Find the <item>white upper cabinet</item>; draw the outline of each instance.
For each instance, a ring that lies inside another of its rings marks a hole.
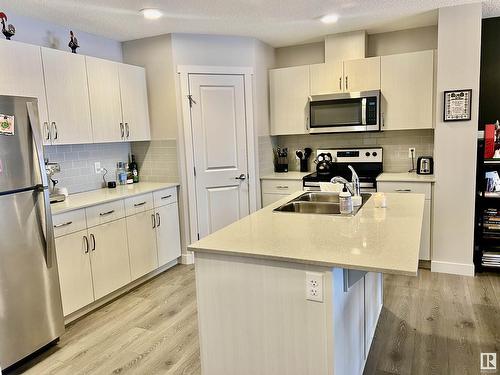
[[[434,89],[434,50],[424,51],[402,54],[382,56],[381,63],[382,118],[382,130],[428,129],[433,128],[434,117],[433,113]]]
[[[119,75],[121,98],[123,118],[123,122],[125,127],[125,139],[131,141],[137,141],[150,140],[150,128],[146,79],[144,68],[130,65],[119,64]]]
[[[343,91],[343,64],[341,60],[337,62],[310,65],[310,94],[313,95],[329,94],[334,93],[339,93]]]
[[[48,110],[50,122],[52,144],[69,144],[92,143],[92,131],[86,67],[84,56],[46,48],[42,48],[42,54]]]
[[[381,61],[380,57],[373,57],[361,59],[344,61],[344,92],[353,92],[375,90],[381,89]]]
[[[123,140],[125,132],[123,123],[120,93],[119,68],[119,64],[111,61],[90,57],[86,57],[91,113],[93,134],[94,142],[114,142]]]
[[[17,96],[34,97],[38,99],[38,108],[40,121],[43,128],[43,136],[48,139],[44,143],[50,143],[48,131],[48,120],[43,73],[43,69],[40,48],[36,46],[12,41],[0,40],[0,54],[2,57],[0,60],[0,95],[8,95]]]
[[[307,134],[308,118],[308,99],[310,90],[309,83],[309,66],[299,66],[295,67],[271,70],[269,73],[270,85],[271,135],[298,134]]]

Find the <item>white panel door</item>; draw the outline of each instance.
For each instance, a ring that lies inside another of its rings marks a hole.
[[[338,93],[343,91],[343,62],[341,61],[327,63],[310,65],[310,95],[316,95]]]
[[[38,108],[40,121],[43,128],[44,144],[50,144],[49,125],[48,120],[43,71],[40,47],[1,39],[0,42],[0,73],[0,95],[4,95],[34,97],[38,98]]]
[[[379,90],[381,85],[381,62],[380,57],[373,57],[361,59],[344,61],[344,92],[353,92],[373,90]]]
[[[158,268],[158,260],[156,244],[156,233],[155,231],[156,223],[153,210],[149,210],[144,212],[135,214],[126,218],[128,242],[130,259],[130,269],[132,281]]]
[[[92,130],[86,67],[84,56],[47,48],[42,48],[42,55],[46,87],[48,111],[51,124],[52,144],[69,144],[92,143]]]
[[[178,207],[177,203],[173,203],[157,208],[156,211],[156,229],[158,258],[159,268],[169,262],[174,260],[181,256],[180,233]]]
[[[89,251],[90,250],[88,241],[87,230],[83,230],[78,232],[60,237],[55,239],[58,269],[64,315],[66,316],[79,309],[93,302],[94,298]]]
[[[145,69],[137,66],[123,64],[119,64],[119,71],[121,98],[122,105],[123,119],[125,127],[125,136],[126,140],[135,141],[139,141],[150,140],[150,126],[146,77]]]
[[[88,230],[90,238],[91,250],[91,263],[95,298],[96,300],[118,289],[131,281],[129,256],[127,240],[127,231],[125,218],[119,220],[93,227]]]
[[[384,56],[381,59],[381,86],[383,119],[382,130],[428,129],[433,128],[434,88],[434,50]]]
[[[86,56],[86,61],[92,123],[94,142],[98,143],[103,142],[117,142],[123,140],[125,133],[122,116],[121,98],[120,97],[119,64],[111,61]]]
[[[205,75],[189,74],[190,93],[192,97],[191,117],[192,121],[192,132],[196,173],[196,189],[199,236],[203,237],[249,214],[249,187],[247,179],[246,121],[245,106],[244,75]]]

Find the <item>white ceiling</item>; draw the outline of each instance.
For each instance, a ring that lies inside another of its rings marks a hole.
[[[363,29],[373,33],[436,24],[435,8],[474,2],[478,0],[167,0],[0,0],[0,10],[39,19],[122,41],[174,32],[187,33],[222,34],[255,37],[275,47],[297,44],[320,40],[322,36],[333,33]],[[500,0],[484,0],[483,5],[483,17],[500,16]],[[138,11],[146,7],[154,7],[162,10],[165,16],[159,20],[153,21],[144,20]],[[319,16],[334,12],[340,16],[338,23],[331,25],[325,25],[318,21]]]

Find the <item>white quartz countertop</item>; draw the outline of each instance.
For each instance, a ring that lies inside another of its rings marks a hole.
[[[78,209],[127,198],[133,196],[177,186],[180,184],[177,183],[138,182],[140,183],[121,186],[120,185],[113,189],[104,188],[97,190],[69,195],[64,202],[56,203],[51,205],[52,214],[57,214]]]
[[[403,172],[401,173],[382,173],[375,179],[379,182],[420,182],[431,183],[435,182],[435,175],[421,175],[414,173]]]
[[[309,264],[330,267],[337,267],[414,276],[417,274],[420,240],[425,198],[423,194],[404,194],[386,193],[387,208],[375,208],[373,197],[369,199],[355,216],[343,216],[273,212],[273,209],[303,193],[297,192],[252,214],[196,242],[188,247],[191,251],[208,252]]]
[[[280,173],[274,173],[259,177],[262,181],[267,179],[272,180],[302,180],[303,177],[307,175],[312,173],[313,172],[308,172],[288,171],[290,172]]]

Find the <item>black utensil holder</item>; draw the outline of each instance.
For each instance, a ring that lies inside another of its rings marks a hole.
[[[306,159],[301,159],[300,162],[300,172],[307,172],[309,171],[308,164],[308,160]]]

